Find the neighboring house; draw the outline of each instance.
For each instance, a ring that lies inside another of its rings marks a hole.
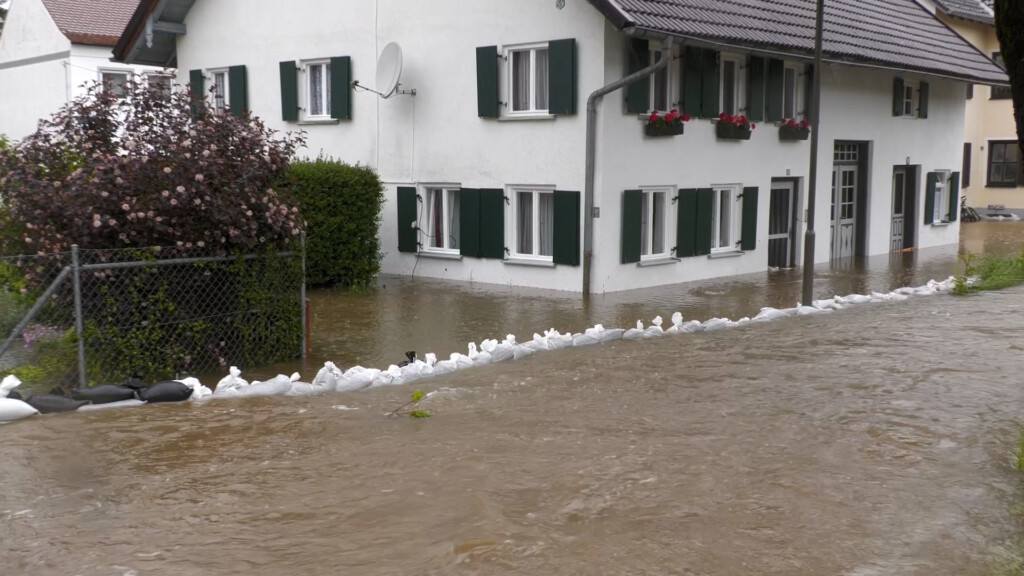
[[[251,110],[275,129],[307,131],[310,156],[320,153],[376,167],[387,185],[387,201],[382,228],[383,272],[564,290],[606,292],[762,271],[800,263],[809,170],[809,140],[784,140],[783,119],[806,119],[812,75],[822,74],[822,109],[816,215],[815,261],[844,263],[858,257],[917,247],[954,246],[958,240],[958,205],[966,83],[1006,84],[1006,75],[990,60],[912,0],[829,0],[826,18],[826,64],[822,71],[811,70],[815,0],[577,0],[293,1],[286,6],[270,0],[143,0],[115,50],[115,57],[133,63],[177,62],[180,82],[190,82],[222,109]],[[593,197],[587,193],[587,97],[596,90],[667,57],[666,69],[597,101]],[[375,95],[378,56],[389,42],[400,43],[405,57],[400,91],[385,100]],[[691,115],[683,135],[646,136],[649,112],[673,109]],[[721,113],[747,116],[757,125],[746,141],[718,119]]]
[[[138,4],[138,0],[13,0],[0,39],[0,133],[18,140],[35,131],[38,120],[48,117],[83,91],[82,86],[91,81],[106,80],[116,91],[131,72],[151,74],[151,81],[168,85],[172,77],[166,73],[158,75],[160,68],[135,66],[112,62],[111,50]]]
[[[1014,214],[1024,217],[1024,159],[1020,155],[1009,86],[978,86],[968,85],[966,112],[962,187],[969,206],[973,207],[982,215]],[[973,0],[922,0],[924,5],[937,14],[939,18],[981,51],[1001,65],[1000,49],[994,25],[994,15],[991,1]]]

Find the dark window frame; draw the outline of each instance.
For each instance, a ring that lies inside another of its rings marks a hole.
[[[988,145],[989,147],[986,162],[986,187],[993,188],[1014,188],[1018,186],[1018,177],[1020,157],[1018,153],[1018,142],[1011,140],[1003,140],[999,141],[989,141]],[[993,159],[997,146],[1004,147],[1003,156],[1005,159],[1006,148],[1013,149],[1015,159],[1012,163],[1004,161],[998,163],[1003,166],[1004,177],[997,182],[993,180]],[[1006,168],[1012,166],[1010,178],[1005,177]]]
[[[990,100],[1000,100],[1011,99],[1012,95],[1011,88],[1008,86],[991,86],[990,93]],[[1000,52],[996,51],[992,53],[992,58],[995,63],[1005,70],[1005,65]]]

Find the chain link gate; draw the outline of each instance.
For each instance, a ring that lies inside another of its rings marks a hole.
[[[0,373],[18,365],[45,362],[39,369],[44,371],[56,362],[61,385],[70,386],[119,381],[135,373],[147,379],[163,379],[189,374],[212,373],[230,365],[250,367],[306,355],[305,240],[302,236],[300,251],[238,256],[211,256],[202,246],[109,250],[80,250],[74,247],[70,253],[0,258],[0,282],[20,276],[23,286],[12,285],[15,291],[40,294],[0,347]],[[19,352],[12,347],[19,336],[30,348],[39,343],[43,351]]]

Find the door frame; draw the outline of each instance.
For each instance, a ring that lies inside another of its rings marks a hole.
[[[893,185],[890,191],[890,219],[892,210],[895,179],[896,174],[901,171],[904,175],[904,211],[903,250],[916,248],[917,233],[918,199],[918,189],[917,185],[920,166],[916,165],[904,164],[906,165],[894,165],[892,179]],[[891,233],[890,235],[890,246],[891,244]]]
[[[857,161],[837,161],[833,153],[833,167],[837,165],[855,165],[857,169],[857,179],[854,212],[855,221],[854,228],[854,257],[866,257],[869,219],[869,196],[870,168],[869,157],[872,149],[870,141],[844,140],[837,139],[833,143],[833,152],[839,145],[855,145],[857,149]]]
[[[769,200],[768,221],[765,230],[770,230],[771,207],[771,191],[777,183],[790,185],[791,191],[791,199],[790,197],[791,208],[789,216],[790,220],[789,237],[789,252],[788,256],[789,262],[789,268],[795,267],[797,263],[797,258],[799,218],[801,208],[800,187],[800,179],[795,177],[772,177],[769,189]]]

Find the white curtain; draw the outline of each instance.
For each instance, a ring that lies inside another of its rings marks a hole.
[[[665,204],[666,194],[663,192],[657,192],[652,195],[653,199],[652,213],[653,213],[652,234],[653,246],[651,254],[661,254],[665,252],[664,242],[665,236]]]
[[[536,52],[535,83],[536,89],[536,101],[535,110],[547,110],[549,106],[548,103],[548,49],[538,49]]]
[[[553,256],[553,193],[539,193],[539,199],[538,222],[539,242],[540,246],[539,255],[544,256]]]
[[[641,194],[641,255],[650,255],[650,250],[649,239],[651,234],[650,229],[650,209],[651,193],[645,192]]]
[[[324,83],[323,72],[325,67],[321,65],[314,65],[309,67],[309,91],[310,97],[309,114],[313,116],[318,116],[323,115],[323,81]]]
[[[517,236],[518,240],[517,253],[529,255],[533,254],[533,192],[518,192]]]
[[[530,51],[517,51],[512,53],[513,83],[513,111],[525,111],[530,110]]]
[[[459,216],[460,211],[459,206],[459,190],[453,190],[449,192],[449,203],[448,248],[457,250],[460,246],[459,241],[460,237]]]

